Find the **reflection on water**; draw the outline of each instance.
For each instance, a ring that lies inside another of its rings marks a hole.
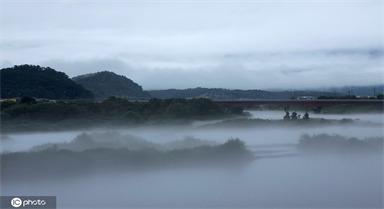
[[[55,181],[48,180],[39,182],[4,184],[2,188],[2,193],[12,195],[57,195],[59,208],[72,207],[83,208],[87,207],[94,208],[134,208],[138,207],[163,208],[195,207],[199,208],[214,207],[230,207],[237,208],[241,207],[262,208],[270,207],[297,208],[312,208],[316,207],[331,208],[339,207],[346,208],[366,208],[370,207],[381,208],[383,195],[382,180],[382,158],[375,156],[365,156],[352,159],[338,156],[325,156],[320,158],[316,157],[293,157],[266,159],[257,161],[246,167],[239,169],[208,169],[202,170],[197,168],[168,170],[139,173],[126,173],[110,174],[109,176],[95,175],[71,180]]]

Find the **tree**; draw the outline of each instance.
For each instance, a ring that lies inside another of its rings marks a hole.
[[[139,113],[131,111],[126,112],[123,116],[126,119],[132,121],[137,122],[141,119],[141,115]]]
[[[245,149],[245,143],[238,138],[231,138],[227,140],[225,144],[221,145],[225,147],[226,147],[230,149],[241,150],[241,149]]]
[[[244,108],[241,106],[232,106],[230,109],[231,113],[234,114],[239,114],[239,115],[243,114]]]
[[[56,71],[51,68],[32,65],[17,65],[10,68],[4,68],[0,70],[1,88],[1,98],[7,98],[20,97],[24,95],[27,95],[38,98],[55,99],[67,99],[92,98],[94,94],[69,78],[65,73]]]
[[[169,105],[165,112],[165,115],[169,116],[173,118],[189,118],[191,115],[191,111],[189,107],[185,105],[179,103],[176,103]]]
[[[21,104],[25,104],[29,105],[36,104],[36,99],[32,97],[27,96],[23,96],[20,101]]]
[[[93,92],[96,98],[103,99],[107,98],[110,96],[122,97],[126,97],[132,99],[146,99],[150,98],[149,92],[143,91],[141,86],[134,82],[130,79],[124,76],[115,74],[115,73],[107,71],[100,72],[88,74],[83,75],[72,78],[75,82],[82,85]]]

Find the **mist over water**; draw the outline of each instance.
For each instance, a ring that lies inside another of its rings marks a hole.
[[[383,136],[383,128],[378,125],[384,123],[384,114],[378,113],[370,114],[310,114],[311,118],[335,119],[340,120],[344,118],[360,121],[367,121],[377,124],[370,126],[350,126],[346,125],[342,126],[325,126],[299,127],[294,128],[290,127],[278,127],[274,126],[268,127],[256,127],[250,128],[234,127],[218,128],[212,127],[208,128],[204,128],[205,125],[213,124],[221,121],[220,120],[202,121],[196,121],[189,125],[169,126],[147,126],[122,129],[117,130],[123,134],[129,134],[140,137],[158,143],[164,143],[182,139],[188,136],[192,136],[201,139],[210,140],[214,140],[218,142],[223,142],[231,137],[236,137],[246,142],[247,145],[270,144],[293,143],[297,143],[300,136],[305,133],[312,134],[328,133],[329,134],[338,134],[349,137],[357,137],[361,138]],[[36,145],[47,143],[69,142],[84,131],[72,131],[70,132],[46,133],[28,133],[7,135],[7,140],[1,140],[1,152],[8,151],[24,151],[29,149]],[[281,111],[254,111],[250,110],[251,118],[258,118],[270,120],[281,120],[285,114]],[[85,130],[85,132],[94,132],[99,133],[108,130],[116,130],[109,128],[101,130]],[[298,113],[303,115],[303,111]]]
[[[188,136],[203,140],[212,140],[223,144],[228,138],[236,137],[244,141],[257,158],[250,163],[241,166],[229,167],[178,167],[145,171],[121,172],[111,171],[75,176],[70,178],[40,179],[33,181],[9,181],[1,182],[1,195],[57,195],[58,208],[224,208],[380,208],[384,207],[383,196],[383,153],[350,154],[332,153],[316,155],[300,155],[296,147],[302,134],[306,133],[310,135],[323,133],[341,135],[347,137],[357,137],[361,139],[369,137],[383,137],[382,125],[362,126],[356,125],[296,127],[248,127],[208,128],[204,127],[208,122],[172,127],[142,127],[120,130],[119,133],[132,135],[159,144],[183,139]],[[2,141],[1,151],[17,151],[28,150],[37,144],[68,142],[83,132],[63,132],[61,133],[8,135],[9,139]],[[349,118],[383,124],[383,114],[360,114],[358,115],[312,115],[310,116],[334,119]],[[258,111],[251,113],[254,118],[273,119],[282,119],[282,112]],[[106,130],[93,130],[86,133],[101,133]]]

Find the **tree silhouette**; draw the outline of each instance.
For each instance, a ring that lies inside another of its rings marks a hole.
[[[36,99],[32,97],[27,96],[23,96],[20,101],[21,104],[25,104],[29,105],[36,104]]]

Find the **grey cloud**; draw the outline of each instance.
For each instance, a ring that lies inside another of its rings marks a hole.
[[[374,50],[370,50],[368,53],[369,55],[372,59],[381,58],[384,56],[384,49],[378,49]]]
[[[307,88],[315,88],[332,86],[378,84],[383,83],[382,75],[383,71],[380,67],[381,59],[371,59],[369,55],[370,49],[363,53],[339,53],[319,52],[295,53],[251,54],[241,55],[208,57],[195,63],[195,59],[181,58],[176,62],[169,57],[143,56],[125,56],[121,59],[112,58],[92,59],[80,61],[71,61],[53,60],[43,63],[58,70],[66,72],[72,77],[81,74],[107,70],[126,76],[143,86],[144,89],[190,88],[199,87],[214,87],[236,89],[296,88],[300,89]]]
[[[367,48],[365,49],[336,49],[327,51],[326,53],[330,55],[357,55],[363,55],[368,56],[373,59],[382,57],[384,54],[384,50],[380,48]]]
[[[103,70],[109,70],[126,76],[141,84],[145,89],[207,87],[242,88],[275,88],[308,87],[334,85],[383,83],[381,61],[383,54],[381,47],[381,13],[379,1],[363,2],[283,2],[279,3],[257,2],[228,2],[224,3],[210,2],[130,2],[120,1],[111,3],[71,1],[27,3],[13,2],[4,2],[3,25],[4,60],[17,64],[31,64],[48,65],[71,76]]]
[[[11,67],[14,65],[11,61],[7,60],[1,60],[0,64],[0,68],[4,68]]]
[[[3,50],[10,50],[19,49],[34,48],[39,47],[44,45],[40,43],[21,42],[11,41],[13,42],[8,42],[2,43],[2,46]]]
[[[282,73],[286,75],[298,74],[300,73],[307,72],[313,69],[283,69],[285,70],[281,70],[281,74]]]
[[[73,61],[57,60],[50,60],[41,64],[45,66],[50,66],[56,70],[65,72],[70,77],[75,77],[75,76],[89,73],[93,73],[101,71],[110,71],[114,72],[118,74],[123,74],[129,77],[129,75],[132,70],[130,66],[126,64],[122,61],[117,59],[96,59],[92,60]]]

